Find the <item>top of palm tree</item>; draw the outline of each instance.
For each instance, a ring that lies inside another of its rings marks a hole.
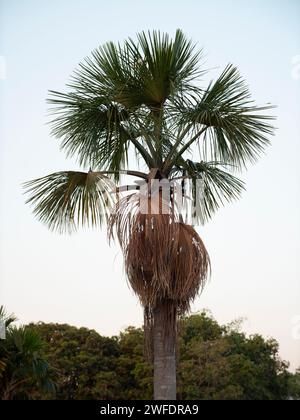
[[[25,183],[30,195],[29,202],[35,205],[34,210],[37,216],[51,228],[60,230],[71,229],[81,224],[95,225],[102,222],[103,216],[112,206],[110,191],[112,180],[119,180],[120,171],[127,171],[128,175],[147,180],[154,168],[157,177],[171,179],[192,179],[193,197],[197,178],[204,181],[204,196],[201,205],[201,219],[205,221],[225,202],[238,197],[244,188],[243,183],[231,173],[255,161],[269,143],[269,136],[273,134],[272,117],[264,114],[271,106],[258,106],[253,102],[247,86],[235,67],[229,64],[217,79],[204,88],[200,84],[201,76],[206,72],[201,63],[202,51],[197,51],[194,44],[185,37],[181,30],[177,30],[173,40],[166,34],[155,31],[138,33],[136,41],[129,39],[121,45],[110,42],[92,52],[91,57],[85,59],[74,73],[66,93],[50,91],[52,134],[61,140],[61,147],[68,156],[76,156],[82,168],[90,168],[89,172],[64,171]],[[131,150],[135,152],[144,172],[129,166]],[[198,162],[187,159],[197,146],[199,157]]]

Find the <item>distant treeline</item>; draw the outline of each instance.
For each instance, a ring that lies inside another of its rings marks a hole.
[[[17,328],[10,322],[7,329],[6,340],[0,340],[0,393],[2,399],[57,399],[61,400],[120,399],[128,400],[141,399],[152,399],[152,365],[144,359],[144,342],[142,329],[130,327],[115,337],[105,337],[92,330],[85,328],[78,328],[64,324],[51,324],[39,323]],[[278,353],[278,343],[271,339],[267,340],[258,334],[248,337],[241,331],[239,323],[221,326],[206,312],[183,318],[180,325],[180,336],[178,342],[178,399],[215,400],[283,400],[300,398],[300,371],[292,375],[288,370],[288,364],[280,359]]]

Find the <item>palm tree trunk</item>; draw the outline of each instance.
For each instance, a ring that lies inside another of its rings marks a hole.
[[[170,311],[170,306],[162,302],[157,306],[153,312],[153,340],[154,362],[154,400],[176,400],[176,319],[171,318],[175,316]]]

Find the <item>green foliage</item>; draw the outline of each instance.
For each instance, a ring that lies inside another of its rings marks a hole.
[[[0,398],[5,399],[45,399],[74,400],[117,399],[132,400],[152,398],[152,365],[145,361],[143,353],[143,329],[130,327],[116,337],[103,337],[93,330],[73,327],[65,324],[48,324],[40,323],[22,327],[8,326],[6,340],[0,340]],[[278,352],[278,343],[272,339],[265,340],[259,335],[248,337],[239,330],[239,323],[221,327],[206,311],[185,318],[181,320],[178,347],[180,358],[178,369],[178,398],[186,400],[275,400],[300,399],[300,371],[293,375],[288,370],[288,364],[279,359]],[[1,320],[15,319],[0,308]]]
[[[100,336],[97,332],[83,328],[78,328],[67,325],[39,323],[31,326],[41,335],[46,343],[46,351],[48,359],[56,374],[55,379],[58,385],[56,398],[64,400],[69,399],[75,400],[82,399],[138,399],[142,394],[151,399],[151,394],[147,389],[151,389],[152,379],[152,372],[150,366],[144,361],[143,352],[143,333],[141,329],[130,328],[118,337],[109,338]],[[39,398],[46,397],[42,393]]]
[[[232,163],[238,166],[244,166],[247,161],[255,161],[268,143],[267,135],[271,134],[273,130],[269,123],[271,117],[260,114],[260,112],[270,109],[270,106],[258,107],[254,105],[248,88],[238,72],[237,68],[232,65],[228,65],[220,76],[215,82],[211,82],[199,101],[195,105],[182,110],[183,119],[192,123],[197,126],[206,126],[208,129],[201,145],[202,153],[205,161],[210,159],[227,163]]]
[[[203,183],[202,200],[198,204],[200,210],[193,215],[197,222],[199,221],[203,223],[209,220],[212,216],[222,205],[235,199],[238,199],[245,188],[243,182],[238,178],[226,171],[227,168],[218,162],[193,162],[188,159],[186,161],[182,160],[180,162],[181,167],[185,174],[189,179],[191,183],[191,189],[194,201],[196,204],[197,196],[196,197],[197,189],[197,180],[201,179]]]
[[[35,204],[38,203],[34,211],[39,220],[46,224],[52,229],[56,229],[62,232],[65,230],[72,231],[79,225],[101,225],[102,220],[107,214],[113,203],[111,192],[113,185],[110,179],[102,174],[94,172],[87,172],[64,171],[55,173],[25,184],[31,196],[27,203]]]
[[[17,320],[17,319],[14,314],[7,314],[7,313],[3,305],[1,305],[0,308],[0,322],[4,323],[5,324],[5,328],[8,328],[11,324]]]
[[[58,384],[57,395],[57,399],[96,399],[101,398],[108,399],[113,398],[117,391],[118,385],[117,377],[115,371],[115,365],[119,350],[117,344],[116,339],[102,337],[94,331],[83,328],[78,329],[67,325],[46,324],[31,325],[43,338],[46,343],[46,351],[49,362],[54,370],[56,383]]]
[[[300,367],[294,375],[290,374],[289,377],[289,387],[290,397],[296,400],[300,400]]]
[[[17,327],[12,325],[15,319],[13,315],[7,316],[2,306],[0,309],[0,320],[6,322],[6,339],[0,340],[0,399],[6,400],[19,399],[28,399],[35,398],[36,393],[41,391],[46,394],[53,395],[55,390],[55,386],[50,374],[49,365],[44,355],[44,344],[36,330],[26,326]]]
[[[221,326],[206,312],[184,318],[180,324],[180,336],[178,344],[179,357],[178,372],[178,398],[202,400],[284,400],[290,398],[300,398],[300,374],[293,375],[288,372],[288,365],[279,359],[277,342],[271,339],[267,340],[258,335],[248,337],[238,329],[239,324],[227,326]],[[57,399],[121,399],[128,400],[152,398],[152,382],[153,374],[151,364],[145,361],[143,354],[143,329],[129,327],[117,337],[106,338],[92,330],[56,324],[37,324],[32,326],[43,338],[47,344],[46,351],[48,359],[56,373],[57,389]],[[50,394],[40,393],[37,398],[50,398]]]
[[[201,54],[181,31],[177,30],[174,39],[158,31],[138,33],[136,41],[129,39],[123,45],[110,42],[98,48],[80,64],[73,76],[66,92],[50,91],[52,134],[60,140],[61,148],[69,156],[76,156],[80,165],[95,170],[95,175],[78,172],[61,172],[24,184],[30,196],[28,201],[34,205],[34,213],[51,228],[62,230],[85,223],[95,227],[100,218],[96,211],[106,214],[110,212],[109,203],[92,184],[89,189],[84,179],[100,177],[108,172],[112,179],[119,180],[119,171],[129,170],[129,151],[135,152],[139,164],[143,165],[147,174],[154,168],[158,169],[161,177],[171,180],[175,173],[177,177],[189,176],[194,180],[200,176],[204,178],[205,184],[204,204],[194,203],[202,206],[200,218],[201,222],[207,221],[220,206],[239,197],[243,189],[243,183],[230,173],[234,170],[242,169],[249,163],[255,161],[269,143],[269,136],[274,133],[270,122],[273,118],[264,114],[271,106],[257,107],[251,98],[249,90],[234,65],[228,65],[217,80],[203,88],[200,76],[207,72],[202,67]],[[188,153],[193,151],[198,146],[200,163],[188,161]],[[102,177],[100,184],[106,186]],[[194,187],[192,196],[196,199]]]
[[[180,357],[179,370],[181,395],[184,399],[241,400],[278,400],[289,397],[288,372],[288,364],[280,360],[278,356],[278,344],[274,339],[266,340],[258,335],[249,337],[235,329],[216,326],[213,320],[202,313],[201,316],[191,317],[194,333],[183,348]],[[183,337],[190,333],[190,319],[184,320]],[[207,336],[207,329],[213,331]]]

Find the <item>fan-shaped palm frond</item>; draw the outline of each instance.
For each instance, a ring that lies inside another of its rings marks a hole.
[[[229,64],[216,82],[211,82],[208,88],[200,94],[196,103],[187,108],[183,106],[181,110],[182,123],[187,125],[187,132],[191,135],[179,150],[175,149],[173,162],[187,150],[197,141],[201,152],[201,157],[205,160],[218,160],[228,163],[232,163],[239,167],[243,166],[249,161],[254,162],[269,143],[268,135],[273,134],[274,129],[268,122],[275,118],[260,113],[272,108],[272,106],[259,107],[253,104],[249,90],[236,68]]]
[[[31,328],[22,326],[18,327],[9,327],[5,340],[0,344],[0,357],[3,357],[2,372],[0,367],[0,391],[1,399],[7,400],[16,399],[27,399],[31,397],[30,392],[31,388],[36,386],[37,384],[46,391],[54,391],[55,385],[51,379],[49,373],[49,365],[43,356],[44,344],[37,332]]]
[[[31,195],[27,202],[34,206],[34,212],[38,219],[44,223],[51,229],[61,232],[74,230],[79,225],[89,225],[93,226],[100,225],[107,216],[113,205],[113,200],[114,184],[108,177],[98,172],[86,172],[65,171],[59,172],[25,183],[24,186]]]
[[[106,99],[100,96],[94,97],[86,96],[76,93],[71,93],[65,94],[53,91],[51,91],[52,98],[48,100],[56,107],[51,112],[56,116],[52,122],[52,134],[59,138],[63,139],[61,146],[70,156],[76,155],[81,165],[119,170],[120,166],[126,164],[130,137],[135,138],[136,134],[126,128],[125,123],[129,118],[128,112],[124,109],[116,104],[112,104]]]
[[[8,314],[6,310],[2,304],[0,307],[0,323],[4,324],[5,326],[5,328],[7,328],[18,319],[16,317],[14,314]]]
[[[193,88],[189,83],[202,73],[197,69],[201,51],[194,53],[195,47],[190,40],[189,42],[181,31],[177,30],[174,41],[169,38],[168,34],[162,34],[156,31],[138,34],[138,44],[131,40],[126,45],[132,53],[135,58],[138,78],[141,82],[142,90],[146,99],[142,102],[154,108],[162,106],[167,100],[172,98],[188,87]]]
[[[245,189],[245,185],[240,179],[228,172],[231,167],[220,162],[193,162],[189,160],[180,159],[180,171],[184,174],[183,179],[185,183],[191,183],[187,187],[191,192],[191,197],[193,201],[193,212],[192,217],[195,224],[200,221],[202,223],[207,222],[219,208],[227,203],[239,198],[241,194]]]

